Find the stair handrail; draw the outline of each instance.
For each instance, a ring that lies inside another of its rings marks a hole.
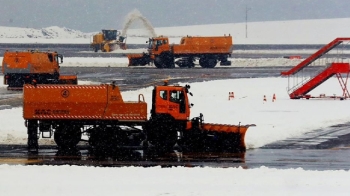
[[[350,37],[339,37],[341,38],[337,38],[327,44],[318,50],[312,55],[307,58],[294,67],[289,70],[290,71],[281,72],[282,75],[293,75],[297,73],[306,67],[311,64],[322,56],[326,54],[330,51],[336,47],[340,44],[341,44],[345,41],[350,41]],[[293,73],[292,74],[288,74],[288,72],[292,71],[295,68],[301,65],[302,64],[304,65]],[[319,55],[315,56],[313,56],[317,54]]]
[[[299,88],[310,81],[322,72],[328,68],[332,65],[332,63],[328,63],[324,66],[322,66],[315,72],[316,73],[304,78],[303,80],[292,87],[288,89],[287,90],[288,94],[292,93],[293,92],[297,89]]]

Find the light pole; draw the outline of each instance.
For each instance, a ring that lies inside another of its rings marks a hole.
[[[248,27],[247,23],[248,19],[248,11],[252,8],[250,8],[246,6],[245,12],[246,26],[246,39],[248,36]]]

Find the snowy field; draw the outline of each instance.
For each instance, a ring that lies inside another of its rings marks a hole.
[[[336,193],[338,195],[348,195],[348,186],[350,179],[349,171],[340,170],[336,171],[306,171],[301,168],[287,169],[275,169],[264,167],[254,169],[232,168],[187,168],[183,167],[167,168],[153,167],[149,168],[135,167],[108,168],[75,166],[38,166],[0,165],[0,190],[2,195],[88,195],[294,195],[328,195]],[[350,100],[290,100],[286,91],[287,83],[287,78],[256,78],[252,79],[240,79],[194,83],[190,84],[194,96],[189,98],[194,105],[191,115],[193,118],[203,112],[206,122],[233,124],[254,124],[258,126],[249,128],[246,137],[246,143],[249,150],[260,147],[268,143],[302,135],[310,131],[335,124],[348,122],[350,118]],[[158,34],[177,36],[183,36],[184,32],[190,35],[220,35],[230,33],[234,38],[234,43],[239,44],[325,44],[337,37],[347,36],[349,19],[316,20],[249,23],[249,38],[245,39],[245,23],[165,28],[155,28]],[[0,143],[25,144],[27,136],[22,117],[22,108],[0,110]],[[66,58],[63,66],[127,66],[127,58],[98,58],[92,59]],[[294,60],[282,59],[234,59],[233,66],[238,65],[240,61],[242,66],[267,66],[295,65],[301,60]],[[342,91],[336,79],[332,78],[309,93],[313,95],[325,94],[330,95],[341,95]],[[144,94],[149,106],[151,99],[151,87],[122,93],[124,100],[136,100],[139,93]],[[1,38],[0,40],[9,43],[33,43],[31,38],[26,41]],[[229,92],[234,92],[235,98],[229,101],[228,96]],[[138,38],[137,43],[143,43],[147,38]],[[63,41],[59,38],[55,43],[70,43]],[[272,102],[273,93],[277,98],[276,102]],[[262,101],[265,94],[268,101]],[[129,37],[127,42],[135,42]]]

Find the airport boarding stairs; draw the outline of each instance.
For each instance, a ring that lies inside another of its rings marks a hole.
[[[292,77],[297,77],[297,83],[290,86],[290,82],[287,90],[289,95],[291,99],[310,98],[316,97],[307,94],[321,84],[330,78],[335,75],[339,82],[343,91],[342,98],[349,98],[350,95],[347,89],[347,82],[350,71],[350,65],[348,62],[344,62],[344,58],[340,56],[344,53],[342,52],[335,58],[331,59],[331,62],[328,60],[321,61],[321,57],[325,56],[328,52],[334,49],[340,45],[350,41],[350,37],[348,38],[337,38],[317,51],[294,67],[287,71],[281,73],[281,75]],[[306,76],[302,74],[302,77],[298,76],[298,73],[308,67],[314,65],[316,61],[321,69],[314,74]],[[345,79],[342,77],[345,76]],[[321,95],[318,97],[322,97]]]

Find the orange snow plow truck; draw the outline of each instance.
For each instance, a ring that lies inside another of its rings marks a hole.
[[[23,92],[23,116],[26,122],[28,137],[28,151],[38,152],[38,140],[40,136],[53,137],[59,149],[74,149],[82,139],[82,134],[89,136],[87,141],[93,152],[104,153],[108,152],[115,153],[123,146],[130,146],[142,149],[154,149],[158,152],[172,152],[175,145],[185,150],[195,151],[243,152],[246,150],[244,139],[246,131],[251,125],[235,125],[204,123],[203,115],[190,119],[190,108],[194,105],[189,103],[188,94],[192,95],[189,91],[190,86],[165,85],[154,86],[149,119],[147,115],[148,107],[143,95],[139,93],[137,101],[124,101],[118,87],[113,84],[91,85],[39,85],[25,84]]]
[[[41,52],[32,50],[30,51],[16,52],[5,51],[2,64],[2,72],[4,75],[4,84],[8,86],[8,90],[22,90],[24,83],[30,83],[35,82],[38,84],[77,84],[77,75],[60,75],[60,68],[59,64],[63,62],[63,56],[55,52]]]
[[[190,68],[195,66],[194,61],[199,59],[199,65],[204,68],[214,68],[220,60],[220,65],[231,65],[231,63],[228,59],[231,55],[233,46],[232,43],[232,39],[231,35],[225,36],[207,37],[195,37],[189,36],[181,38],[180,44],[169,44],[169,41],[168,37],[163,37],[163,36],[151,38],[149,39],[148,44],[149,44],[147,53],[139,54],[129,54],[128,57],[129,62],[129,66],[136,66],[140,65],[143,66],[147,64],[153,63],[158,68],[174,68],[176,63],[180,67],[188,67]]]

